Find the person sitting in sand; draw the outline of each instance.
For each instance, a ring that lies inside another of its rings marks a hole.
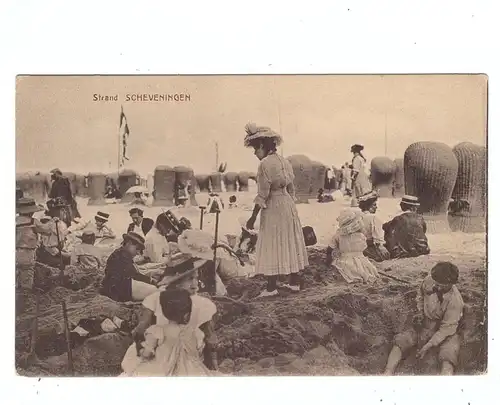
[[[333,202],[334,200],[331,194],[329,193],[325,193],[324,189],[322,188],[321,187],[318,191],[317,200],[320,204],[321,203]]]
[[[216,349],[217,337],[215,333],[214,317],[217,312],[216,306],[210,299],[197,294],[199,290],[199,283],[198,276],[199,270],[208,265],[207,260],[199,260],[191,259],[180,265],[169,269],[169,275],[160,281],[161,288],[168,290],[174,288],[185,290],[189,293],[191,300],[191,314],[187,326],[200,330],[203,333],[197,333],[197,346],[198,352],[206,367],[211,370],[217,370],[218,366]],[[131,333],[135,340],[141,339],[147,329],[154,324],[161,326],[168,325],[170,321],[164,315],[160,299],[161,291],[157,291],[143,299],[138,325]],[[132,344],[127,351],[122,362],[122,366],[125,370],[126,364],[135,364],[137,356],[136,344]]]
[[[358,204],[359,208],[362,212],[363,231],[367,239],[367,247],[363,252],[365,256],[377,262],[381,262],[390,259],[390,255],[384,245],[384,232],[382,228],[382,223],[376,215],[378,196],[376,192],[372,191],[365,194],[358,199]]]
[[[127,232],[134,232],[139,234],[145,237],[152,228],[153,228],[154,224],[154,220],[150,218],[144,218],[144,211],[139,208],[133,208],[129,210],[129,214],[132,220],[128,227]]]
[[[229,204],[228,208],[230,209],[239,207],[238,206],[237,201],[237,197],[235,195],[231,195],[229,198]]]
[[[415,257],[429,254],[430,252],[426,235],[426,224],[424,218],[418,212],[420,205],[417,197],[405,195],[400,204],[403,213],[397,216],[383,225],[384,235],[386,246],[390,254],[391,258],[397,259],[398,258]]]
[[[172,254],[171,247],[167,238],[174,232],[168,213],[160,213],[157,217],[154,225],[145,238],[145,248],[143,254],[144,261],[147,263],[157,264],[164,267],[172,264]]]
[[[64,250],[65,243],[68,232],[66,224],[57,216],[60,215],[61,209],[64,205],[56,200],[50,200],[52,202],[47,204],[46,217],[41,219],[40,222],[43,226],[39,226],[40,240],[40,244],[36,256],[38,261],[51,267],[59,268],[61,261],[66,265],[70,264],[71,254]]]
[[[94,218],[94,224],[90,220],[86,221],[81,221],[75,226],[71,228],[72,232],[78,237],[82,235],[85,230],[89,230],[93,231],[96,237],[96,245],[116,240],[116,235],[109,225],[107,224],[109,220],[110,214],[98,211]]]
[[[339,227],[333,238],[331,243],[327,250],[327,264],[333,266],[348,283],[357,281],[372,282],[379,277],[376,269],[372,263],[364,256],[363,252],[367,247],[366,238],[363,232],[362,220],[358,214],[352,210],[348,209],[343,209],[337,219]]]
[[[132,232],[123,235],[123,240],[122,245],[111,254],[108,259],[106,264],[105,273],[100,293],[118,302],[137,301],[141,301],[149,295],[159,290],[156,287],[157,282],[154,278],[141,274],[136,267],[133,259],[140,251],[144,250],[144,237]]]
[[[137,355],[135,364],[128,358],[121,364],[124,371],[123,376],[141,376],[145,377],[160,376],[209,376],[215,373],[208,369],[201,360],[198,348],[198,342],[203,339],[203,332],[188,322],[193,315],[193,303],[189,292],[183,289],[170,289],[159,293],[159,305],[163,316],[169,323],[149,326],[144,333],[144,338],[136,337]]]
[[[103,254],[102,250],[95,246],[94,246],[96,238],[95,233],[91,230],[85,230],[79,238],[81,239],[81,243],[76,245],[73,250],[71,258],[71,264],[79,267],[84,270],[95,271],[104,266]]]
[[[43,206],[37,205],[33,198],[25,197],[20,197],[16,202],[16,234],[16,286],[21,288],[32,289],[34,282],[34,273],[35,257],[39,242],[39,234],[44,228],[40,222],[34,218],[34,214],[43,210]]]
[[[128,204],[130,205],[141,205],[145,206],[147,203],[147,196],[142,192],[135,192],[133,193],[134,197],[133,200]]]
[[[389,356],[385,372],[386,375],[393,375],[402,358],[411,348],[418,347],[418,357],[422,358],[433,348],[438,348],[441,365],[441,375],[452,375],[457,364],[460,347],[460,338],[457,332],[463,313],[464,303],[461,295],[456,286],[459,276],[459,270],[455,265],[449,262],[439,262],[432,269],[430,273],[423,281],[417,292],[416,300],[418,313],[414,316],[412,329],[397,335],[395,339],[395,344]]]

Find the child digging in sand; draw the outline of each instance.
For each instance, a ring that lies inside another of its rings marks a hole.
[[[464,303],[461,295],[456,286],[459,276],[459,270],[455,265],[449,262],[439,262],[432,269],[429,275],[424,279],[417,292],[416,302],[418,311],[413,320],[413,327],[397,335],[386,365],[385,375],[393,375],[401,360],[413,348],[418,347],[417,357],[421,359],[433,348],[439,352],[439,360],[441,364],[441,375],[452,375],[457,365],[461,342],[460,336],[457,332],[463,315]]]
[[[205,376],[216,375],[215,371],[211,371],[203,364],[198,351],[197,344],[201,331],[188,325],[192,309],[192,302],[189,292],[179,289],[161,291],[160,296],[160,303],[163,314],[169,323],[165,325],[152,325],[144,332],[144,340],[136,342],[138,354],[135,362],[129,360],[122,362],[123,376]]]
[[[363,233],[363,227],[361,218],[357,213],[348,209],[344,209],[340,214],[337,220],[339,224],[339,228],[335,234],[327,251],[327,264],[334,266],[345,280],[349,283],[357,281],[372,282],[378,277],[377,271],[373,264],[364,256],[363,252],[367,247],[366,237]]]

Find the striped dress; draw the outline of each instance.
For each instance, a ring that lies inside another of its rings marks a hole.
[[[354,197],[358,198],[364,194],[370,192],[372,188],[369,180],[368,176],[365,171],[365,162],[363,158],[357,153],[353,158],[352,163],[353,167],[352,171],[358,173],[356,180],[352,183],[353,193]]]
[[[298,272],[308,266],[308,258],[301,224],[295,204],[295,194],[293,182],[294,176],[291,164],[283,157],[273,153],[262,159],[258,168],[257,177],[258,193],[254,202],[261,207],[259,235],[256,247],[256,274],[273,275],[284,275]]]

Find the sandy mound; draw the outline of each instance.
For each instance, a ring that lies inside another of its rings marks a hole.
[[[353,369],[362,374],[374,375],[382,372],[395,335],[410,326],[412,317],[416,308],[414,302],[416,288],[431,267],[440,260],[451,260],[450,256],[440,255],[386,262],[379,266],[382,275],[387,268],[387,274],[405,280],[408,284],[384,277],[371,285],[349,285],[334,276],[322,262],[325,256],[319,249],[311,252],[311,265],[306,272],[305,291],[297,295],[280,291],[281,297],[251,302],[249,314],[241,314],[231,323],[219,326],[219,356],[227,368],[234,365],[234,371],[239,374],[266,374],[266,370],[254,371],[264,364],[275,364],[270,360],[285,354],[304,356],[318,345],[325,347],[335,358],[331,368],[325,367],[319,374],[338,375],[351,373]],[[466,304],[462,333],[464,342],[457,372],[467,374],[484,372],[486,367],[486,338],[484,301],[485,297],[485,259],[469,256],[454,260],[461,270],[461,282],[459,286]],[[430,353],[428,358],[417,364],[412,355],[401,365],[399,372],[403,374],[431,374],[436,372],[435,353]],[[264,280],[254,279],[227,288],[234,293],[248,289],[253,297],[264,287]],[[306,375],[312,371],[306,366],[302,369],[294,369],[292,374]],[[277,372],[288,373],[286,368],[268,370],[270,375]],[[318,276],[331,283],[325,285],[317,280]],[[344,369],[337,367],[344,364]]]

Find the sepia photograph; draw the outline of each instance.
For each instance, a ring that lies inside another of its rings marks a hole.
[[[17,76],[15,108],[16,153],[15,368],[19,377],[305,376],[482,375],[488,372],[487,240],[488,146],[488,76],[479,74],[379,75],[229,75],[123,76],[105,75]]]

